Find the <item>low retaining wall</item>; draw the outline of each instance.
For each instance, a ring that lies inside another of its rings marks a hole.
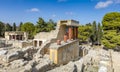
[[[13,47],[16,47],[23,48],[28,46],[32,46],[33,44],[33,42],[31,41],[14,41],[13,43]]]
[[[52,61],[56,64],[65,64],[72,60],[76,60],[74,59],[79,58],[79,41],[77,40],[73,40],[75,41],[68,41],[67,43],[63,42],[62,41],[61,45],[57,45],[56,43],[51,44],[50,49],[50,57],[51,61]]]

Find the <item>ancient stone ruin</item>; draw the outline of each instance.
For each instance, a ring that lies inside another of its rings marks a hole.
[[[0,72],[113,72],[114,68],[118,68],[116,72],[119,71],[119,67],[120,66],[116,67],[114,63],[115,63],[114,58],[112,61],[112,57],[116,58],[114,57],[115,53],[111,51],[109,52],[102,49],[99,50],[95,49],[89,45],[79,45],[78,34],[78,30],[79,22],[74,20],[62,20],[57,23],[56,29],[51,31],[52,32],[41,32],[35,35],[33,40],[28,40],[28,33],[19,31],[13,32],[14,31],[5,32],[5,38],[1,39],[0,40]]]

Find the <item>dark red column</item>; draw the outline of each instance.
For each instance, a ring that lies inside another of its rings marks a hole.
[[[78,39],[78,27],[76,27],[76,39]]]
[[[69,34],[68,32],[69,36],[70,41],[73,37],[73,31],[72,27],[69,27],[69,32],[68,30]]]
[[[76,39],[76,27],[74,27],[74,39]]]

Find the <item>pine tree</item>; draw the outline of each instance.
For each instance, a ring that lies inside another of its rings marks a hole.
[[[99,22],[98,25],[98,31],[97,29],[98,37],[97,38],[98,44],[101,44],[102,34],[102,28]]]
[[[12,26],[8,23],[6,24],[5,25],[5,31],[12,31]]]
[[[12,31],[16,31],[16,25],[17,24],[13,23]]]
[[[97,30],[96,21],[94,21],[92,27],[92,32],[90,38],[90,39],[92,43],[93,46],[97,40]]]
[[[20,24],[18,27],[18,31],[21,31],[21,27],[23,24],[21,21]]]
[[[45,32],[46,31],[46,27],[47,25],[44,20],[43,18],[39,18],[36,26],[37,31],[36,29],[37,33],[39,32],[43,32],[44,31]]]

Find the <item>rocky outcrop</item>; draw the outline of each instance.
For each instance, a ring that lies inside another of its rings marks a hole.
[[[17,51],[12,53],[8,55],[7,56],[7,62],[11,62],[11,61],[19,59],[23,57],[24,53],[21,51]]]
[[[75,62],[69,62],[67,65],[61,66],[49,71],[46,72],[57,72],[55,71],[60,72],[77,72],[77,66],[73,63]]]
[[[0,56],[3,55],[7,54],[8,51],[6,50],[1,50],[0,52]]]

